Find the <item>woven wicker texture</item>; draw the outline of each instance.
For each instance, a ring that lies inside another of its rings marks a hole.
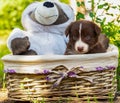
[[[115,74],[115,70],[102,70],[104,71],[86,72],[82,72],[82,71],[78,73],[78,76],[82,76],[80,75],[90,78],[88,77],[92,77],[94,78],[92,83],[86,80],[79,78],[67,78],[69,77],[64,78],[58,86],[53,87],[54,81],[55,80],[49,82],[46,78],[46,77],[50,76],[54,78],[55,79],[59,77],[61,75],[56,75],[55,73],[41,74],[8,74],[7,77],[7,85],[9,93],[8,95],[10,99],[17,100],[42,100],[44,99],[46,101],[57,101],[61,99],[67,99],[74,100],[78,99],[80,100],[84,100],[91,99],[89,100],[100,99],[105,99],[114,98],[116,91],[116,83]],[[58,66],[56,70],[60,71],[61,70],[61,66]]]

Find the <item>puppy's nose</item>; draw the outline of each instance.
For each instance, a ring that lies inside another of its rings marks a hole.
[[[48,8],[50,8],[54,7],[54,4],[51,2],[48,1],[46,2],[42,5]]]
[[[83,47],[77,47],[77,48],[79,52],[83,51]]]

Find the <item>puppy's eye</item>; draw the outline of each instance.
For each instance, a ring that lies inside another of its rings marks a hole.
[[[90,36],[86,36],[85,38],[86,40],[90,40],[92,38]]]
[[[74,35],[73,38],[73,40],[77,40],[78,39],[77,36]]]

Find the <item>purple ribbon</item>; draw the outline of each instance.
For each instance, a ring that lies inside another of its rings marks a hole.
[[[50,71],[54,74],[52,75],[48,75],[46,78],[47,81],[50,82],[54,82],[53,86],[51,87],[53,88],[58,87],[56,86],[60,85],[60,83],[61,83],[63,79],[68,78],[73,78],[82,79],[88,81],[92,84],[93,83],[93,79],[96,77],[81,76],[77,74],[79,73],[74,72],[74,69],[72,70],[68,70],[63,72],[55,71]],[[84,72],[80,70],[82,69],[78,70],[82,72]],[[75,68],[75,69],[79,69],[80,68]],[[53,76],[55,75],[58,77]],[[64,69],[64,68],[63,67],[63,69]],[[55,77],[55,78],[54,79],[54,77]]]

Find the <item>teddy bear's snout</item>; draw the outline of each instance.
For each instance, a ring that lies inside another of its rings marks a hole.
[[[51,2],[48,1],[46,2],[42,5],[48,8],[50,8],[54,7],[54,4]]]

